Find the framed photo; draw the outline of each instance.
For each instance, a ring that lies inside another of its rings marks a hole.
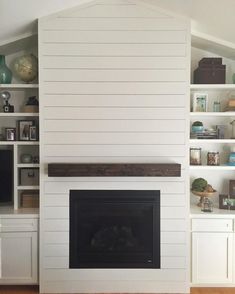
[[[29,140],[32,141],[36,141],[37,139],[37,127],[35,126],[30,126],[29,129]]]
[[[5,137],[6,141],[15,141],[16,139],[16,128],[5,128]]]
[[[229,195],[231,198],[235,198],[235,180],[229,180]]]
[[[34,125],[34,121],[26,120],[20,120],[22,121],[18,121],[18,131],[19,141],[29,141],[30,139],[30,126],[33,126]]]
[[[230,198],[229,195],[224,194],[220,194],[219,197],[219,208],[222,209],[226,209],[235,210],[235,200],[234,198]]]
[[[194,93],[193,98],[193,112],[206,112],[208,107],[208,94],[206,93]]]

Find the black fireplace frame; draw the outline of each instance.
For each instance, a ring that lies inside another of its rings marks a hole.
[[[133,268],[137,269],[146,268],[161,268],[160,243],[160,219],[161,221],[160,212],[160,190],[70,190],[70,210],[69,245],[69,268]],[[127,203],[129,199],[137,201],[139,203],[152,203],[153,205],[153,226],[153,252],[152,261],[148,263],[143,263],[139,262],[133,263],[115,263],[110,264],[106,262],[97,264],[92,262],[88,263],[77,262],[78,258],[78,254],[76,248],[76,244],[72,238],[72,233],[76,232],[75,227],[77,221],[71,222],[71,218],[77,220],[77,209],[78,201],[73,201],[78,199],[74,192],[81,192],[81,195],[79,195],[79,203],[83,201],[91,200],[99,202],[100,198],[105,199],[109,202],[113,203],[116,201]]]

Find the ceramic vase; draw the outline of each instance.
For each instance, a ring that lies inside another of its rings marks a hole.
[[[12,73],[11,71],[7,66],[5,62],[5,57],[4,55],[0,55],[0,84],[10,84],[12,80]]]

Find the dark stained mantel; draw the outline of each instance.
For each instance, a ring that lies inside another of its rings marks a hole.
[[[48,176],[51,177],[114,177],[181,177],[181,165],[173,163],[174,164],[96,164],[90,163],[92,164],[55,163],[49,163],[48,166]]]

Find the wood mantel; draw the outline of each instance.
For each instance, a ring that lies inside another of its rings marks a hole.
[[[181,177],[181,165],[173,163],[174,164],[92,164],[84,164],[62,163],[49,163],[48,166],[48,176],[51,177],[105,177],[105,176],[110,177],[165,177]]]

